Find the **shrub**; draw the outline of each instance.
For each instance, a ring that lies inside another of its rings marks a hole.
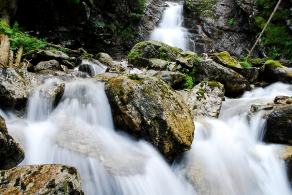
[[[39,39],[21,31],[20,30],[18,24],[19,23],[15,23],[11,29],[4,20],[0,20],[0,32],[9,36],[10,40],[11,49],[15,51],[16,50],[21,47],[23,47],[25,53],[33,50],[40,49],[46,47],[47,44],[46,41]]]

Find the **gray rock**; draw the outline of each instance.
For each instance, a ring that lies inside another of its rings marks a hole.
[[[275,82],[279,81],[288,83],[292,83],[292,69],[282,65],[280,62],[272,60],[268,60],[265,64],[264,73],[263,74],[264,79],[268,82]]]
[[[99,53],[96,55],[96,59],[103,64],[109,67],[113,67],[114,66],[114,62],[112,58],[109,54],[105,53]]]
[[[15,141],[8,133],[7,128],[5,122],[5,120],[0,116],[0,163],[0,170],[7,169],[17,166],[24,158],[24,152],[21,146],[17,143]]]
[[[154,77],[156,77],[162,80],[172,87],[174,89],[180,89],[184,88],[184,85],[187,79],[187,76],[184,74],[179,72],[165,71],[160,71],[150,70],[143,73],[147,76]]]
[[[194,130],[194,126],[191,113],[181,96],[172,90],[169,86],[159,79],[152,77],[147,77],[140,75],[131,75],[129,76],[121,76],[109,79],[106,83],[106,92],[112,109],[115,125],[119,128],[128,132],[136,137],[145,139],[151,143],[169,160],[174,160],[175,157],[190,148],[193,140]]]
[[[251,46],[255,39],[255,35],[253,36],[247,15],[247,12],[251,13],[254,5],[244,3],[249,0],[210,0],[206,1],[200,0],[190,0],[185,2],[185,23],[190,33],[189,37],[192,43],[190,49],[199,53],[209,53],[215,51],[227,51],[233,55],[244,57]]]
[[[66,194],[83,195],[80,176],[75,168],[62,165],[32,165],[30,166],[26,166],[18,167],[4,171],[0,171],[0,179],[1,183],[0,188],[0,194],[45,194],[49,195],[58,194]]]
[[[62,69],[58,61],[54,60],[50,60],[48,61],[43,61],[38,63],[34,68],[35,72],[39,72],[49,70],[53,70],[55,71],[62,70]]]
[[[267,104],[261,105],[252,105],[251,108],[251,112],[250,114],[261,112],[263,118],[266,118],[266,125],[264,131],[264,138],[263,136],[264,141],[272,143],[279,143],[288,145],[292,145],[292,97],[283,96],[279,96],[275,98],[274,102],[271,102]]]
[[[245,91],[250,89],[250,85],[248,81],[241,75],[233,70],[223,66],[209,59],[208,59],[195,64],[196,71],[195,72],[195,77],[196,81],[203,81],[207,79],[207,80],[212,81],[212,80],[217,81],[223,84],[227,95],[231,96],[238,95],[244,92]]]
[[[211,117],[218,118],[224,98],[224,87],[221,83],[214,81],[208,81],[206,82],[202,82],[194,87],[194,88],[188,91],[179,91],[182,95],[190,108],[193,111],[195,119],[201,117]]]
[[[12,68],[2,68],[4,69],[0,69],[0,106],[3,107],[20,107],[24,106],[26,102],[31,88],[31,84],[30,81],[26,79],[16,72],[16,70]]]

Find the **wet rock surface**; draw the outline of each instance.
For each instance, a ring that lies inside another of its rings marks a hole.
[[[189,149],[193,140],[194,126],[190,111],[180,95],[175,92],[165,83],[155,78],[134,75],[128,77],[124,76],[109,79],[106,85],[106,92],[110,102],[113,114],[115,125],[119,128],[126,131],[135,136],[147,140],[155,146],[167,159],[172,160],[179,154]]]
[[[194,113],[195,118],[204,117],[211,117],[218,118],[223,100],[224,100],[224,87],[221,83],[214,81],[211,81],[207,82],[202,82],[194,87],[194,88],[188,91],[179,91],[182,95],[190,108]]]
[[[1,115],[0,118],[0,165],[0,170],[3,169],[8,169],[18,165],[24,158],[24,152],[22,148],[8,133],[4,118],[3,119]]]
[[[279,97],[276,97],[273,103],[269,103],[264,105],[252,105],[251,110],[251,112],[255,113],[261,111],[264,118],[266,118],[266,125],[264,131],[264,141],[272,143],[279,143],[283,144],[292,145],[292,97],[281,96],[277,96]]]
[[[0,171],[0,179],[1,183],[0,188],[0,193],[4,195],[17,194],[46,194],[50,195],[57,194],[66,194],[83,195],[82,187],[81,186],[80,177],[75,168],[61,165],[33,165],[29,166],[23,166],[3,171]]]

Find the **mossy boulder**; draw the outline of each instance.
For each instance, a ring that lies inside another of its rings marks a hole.
[[[118,128],[123,130],[138,138],[143,138],[151,143],[170,161],[183,152],[190,149],[193,140],[194,130],[194,124],[192,118],[191,112],[181,96],[171,89],[171,87],[159,79],[152,77],[147,77],[140,75],[132,75],[130,76],[120,76],[108,79],[106,83],[106,91],[111,107],[115,124]]]
[[[184,74],[179,72],[165,71],[161,71],[149,70],[145,72],[144,75],[152,77],[155,77],[162,80],[169,85],[174,89],[181,89],[185,87],[185,83],[187,82],[187,76]]]
[[[264,76],[265,81],[270,82],[275,82],[279,81],[288,83],[292,83],[292,68],[289,68],[283,65],[278,61],[272,60],[267,60],[265,63],[264,73],[263,78]]]
[[[182,51],[181,49],[169,46],[169,45],[156,41],[144,41],[136,44],[129,53],[128,55],[129,63],[130,63],[137,67],[146,67],[151,66],[151,61],[148,59],[160,59],[165,61],[172,62],[176,60],[179,55]]]
[[[217,81],[223,84],[225,89],[226,95],[231,96],[236,96],[244,92],[245,91],[250,89],[250,85],[248,81],[240,74],[229,68],[223,66],[213,61],[214,60],[202,60],[196,63],[195,62],[194,73],[195,80],[200,82],[206,80],[213,81],[211,80]]]
[[[184,51],[183,53],[182,51],[176,60],[176,62],[184,67],[188,68],[192,68],[193,66],[194,60],[195,62],[198,57],[199,56],[195,53],[191,51]]]
[[[239,62],[226,51],[222,51],[224,52],[215,53],[214,56],[214,60],[219,63],[224,65],[230,68],[242,68]]]
[[[24,152],[21,146],[17,143],[15,141],[8,133],[4,118],[0,117],[0,164],[0,170],[7,169],[17,166],[24,158]]]
[[[1,183],[0,188],[0,194],[8,195],[9,194],[45,194],[49,195],[58,194],[67,194],[82,195],[84,194],[82,190],[81,181],[80,177],[75,168],[61,165],[33,165],[27,166],[18,167],[4,171],[0,171],[0,179]]]

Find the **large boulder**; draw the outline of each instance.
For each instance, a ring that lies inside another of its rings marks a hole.
[[[3,169],[8,169],[17,166],[24,158],[24,152],[21,146],[17,143],[15,141],[8,133],[5,122],[5,120],[0,116],[0,163],[0,170]]]
[[[202,60],[199,62],[195,64],[195,74],[194,76],[196,80],[200,82],[206,80],[206,79],[211,81],[212,80],[217,81],[223,84],[224,84],[225,90],[227,95],[232,95],[230,96],[238,95],[244,92],[245,91],[250,89],[250,85],[248,81],[240,74],[231,69],[230,69],[219,64],[209,59],[205,60]]]
[[[50,60],[48,61],[42,61],[37,64],[34,68],[35,73],[36,72],[39,72],[48,70],[59,71],[57,70],[62,70],[60,63],[56,60]]]
[[[264,75],[264,79],[269,82],[275,82],[280,81],[288,83],[292,83],[292,68],[289,68],[283,65],[278,61],[271,60],[267,60],[265,63]]]
[[[17,167],[9,170],[0,171],[0,194],[6,195],[13,194],[45,194],[49,195],[58,194],[63,194],[82,195],[84,194],[82,190],[80,177],[75,168],[61,165],[34,165],[30,166]]]
[[[292,145],[292,105],[288,105],[283,107],[274,109],[272,113],[268,115],[267,120],[265,132],[264,139],[266,142],[279,143]]]
[[[153,66],[153,62],[150,61],[154,59],[159,59],[168,62],[174,62],[182,51],[181,49],[169,46],[169,45],[156,41],[144,41],[136,44],[132,49],[128,55],[129,63],[133,64],[134,66],[141,67],[149,67]]]
[[[194,113],[195,118],[204,117],[211,117],[218,118],[224,98],[224,87],[221,83],[214,81],[209,81],[205,82],[202,82],[194,87],[193,89],[186,91],[179,91],[182,95],[189,106],[190,108]]]
[[[251,46],[255,39],[255,35],[249,21],[250,17],[246,11],[253,8],[255,1],[251,2],[248,6],[245,2],[237,0],[187,0],[184,5],[185,23],[190,33],[189,38],[193,44],[191,50],[194,50],[198,53],[209,53],[215,51],[227,51],[233,55],[244,57]]]
[[[112,109],[115,125],[119,128],[126,131],[135,136],[147,140],[151,143],[169,160],[173,160],[176,156],[189,149],[190,149],[193,140],[194,130],[194,125],[190,111],[180,95],[173,91],[167,84],[160,80],[155,78],[138,75],[132,75],[130,76],[119,76],[108,80],[106,84],[106,92]]]
[[[292,97],[280,96],[279,96],[275,98],[274,102],[262,105],[252,105],[251,108],[251,113],[256,113],[261,111],[263,119],[264,118],[266,118],[266,123],[264,131],[264,138],[263,136],[264,141],[272,143],[279,143],[288,145],[292,145]]]
[[[17,73],[15,69],[11,68],[1,68],[0,71],[0,107],[19,107],[24,106],[26,102],[31,88],[31,84],[29,80],[23,77],[19,74]]]
[[[149,70],[144,73],[141,74],[145,74],[147,76],[156,77],[162,80],[172,87],[174,89],[181,89],[185,87],[186,86],[184,86],[187,81],[187,76],[184,74],[179,72],[165,71],[161,71]]]

